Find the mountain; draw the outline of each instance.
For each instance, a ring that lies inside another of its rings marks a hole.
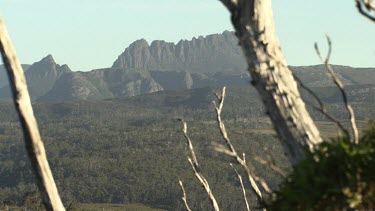
[[[4,87],[4,86],[8,85],[8,78],[5,67],[4,65],[0,65],[0,88]],[[31,66],[27,64],[23,64],[21,65],[25,73],[27,70],[27,69]]]
[[[149,45],[146,40],[142,39],[131,44],[118,58],[113,64],[112,68],[129,68],[154,70],[163,71],[179,71],[196,72],[200,73],[205,72],[227,72],[231,71],[238,72],[244,72],[246,65],[241,49],[237,45],[238,41],[233,32],[225,31],[225,33],[209,35],[205,37],[200,36],[189,41],[187,40],[181,40],[176,44],[158,40],[153,42]]]
[[[39,101],[50,101],[57,102],[61,101],[94,100],[129,97],[167,90],[177,91],[207,87],[238,86],[249,86],[250,77],[246,71],[246,63],[236,38],[232,32],[225,31],[221,34],[216,34],[194,38],[190,40],[181,40],[177,44],[158,40],[150,43],[143,39],[138,40],[128,46],[110,68],[97,69],[87,72],[72,72],[67,65],[58,65],[50,54],[29,67],[25,73],[32,99]],[[375,68],[355,68],[344,66],[332,65],[338,76],[348,88],[352,99],[362,99],[371,95],[375,81]],[[316,65],[314,66],[296,66],[290,67],[307,86],[312,87],[319,92],[325,92],[322,97],[330,97],[338,100],[334,85],[327,75],[327,71],[324,65]],[[3,86],[0,90],[0,99],[9,99],[9,86]]]
[[[25,75],[31,99],[35,99],[44,95],[53,87],[55,83],[63,74],[71,72],[70,68],[66,65],[61,66],[56,63],[51,55],[48,55],[40,61],[33,64],[29,67],[25,73]],[[10,98],[10,89],[9,84],[0,89],[0,98]]]
[[[119,97],[129,97],[163,90],[163,87],[152,78],[150,72],[147,70],[121,69],[108,68],[106,69],[99,69],[88,72],[73,72],[66,74],[58,80],[56,82],[52,89],[45,95],[39,98],[40,101],[67,101],[84,99],[85,100],[94,100]]]

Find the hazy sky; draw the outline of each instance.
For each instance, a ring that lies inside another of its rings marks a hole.
[[[68,64],[73,70],[87,71],[96,68],[109,67],[131,42],[141,38],[151,41],[157,39],[176,42],[181,39],[190,39],[195,36],[212,34],[232,29],[229,19],[229,14],[218,0],[69,0],[1,0],[0,14],[5,20],[10,35],[22,63],[32,63],[39,60],[47,54],[52,54],[57,62],[61,64]],[[290,65],[307,65],[320,63],[313,49],[313,44],[317,40],[325,50],[324,34],[328,33],[334,41],[334,51],[332,62],[338,64],[366,67],[375,67],[375,25],[358,14],[354,5],[354,0],[272,0],[277,32],[280,39],[282,48]]]

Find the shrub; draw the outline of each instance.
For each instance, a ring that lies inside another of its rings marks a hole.
[[[307,152],[306,158],[295,166],[292,172],[281,185],[279,190],[273,194],[273,201],[269,208],[273,210],[290,210],[292,207],[295,210],[349,210],[353,209],[366,210],[373,210],[375,206],[375,121],[369,121],[368,126],[360,140],[359,144],[352,143],[348,135],[337,138],[320,144],[313,153]]]

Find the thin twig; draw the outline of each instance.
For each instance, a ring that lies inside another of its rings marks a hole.
[[[187,142],[187,144],[189,148],[189,150],[193,159],[194,163],[198,168],[199,166],[198,161],[195,154],[194,148],[192,142],[187,133],[187,124],[184,120],[180,119],[180,120],[183,124],[183,133],[185,138]]]
[[[243,183],[242,177],[239,173],[234,167],[232,163],[230,163],[230,165],[234,170],[237,175],[237,176],[239,179],[241,186],[243,194],[244,200],[246,205],[247,211],[250,211],[250,208],[247,198],[246,190]]]
[[[225,126],[221,118],[221,114],[223,107],[225,98],[226,88],[227,87],[223,87],[221,95],[217,95],[219,102],[219,106],[217,106],[215,101],[213,101],[214,106],[216,111],[217,121],[220,131],[221,134],[224,140],[227,147],[225,148],[221,145],[216,145],[219,146],[215,148],[216,151],[225,153],[226,154],[236,159],[237,163],[241,165],[247,174],[250,183],[252,188],[258,199],[261,203],[263,201],[263,197],[261,192],[256,182],[256,181],[260,183],[263,188],[267,193],[271,193],[272,192],[266,182],[262,179],[256,176],[254,172],[249,168],[246,162],[245,156],[244,152],[242,158],[239,156],[232,143],[228,136]]]
[[[187,202],[187,198],[185,189],[182,181],[180,180],[179,179],[179,184],[181,188],[183,194],[182,199],[184,202],[185,206],[188,211],[192,211],[191,210]]]
[[[304,84],[300,78],[294,73],[293,72],[293,76],[300,86],[302,88],[308,92],[317,102],[319,105],[319,107],[314,105],[313,103],[306,100],[305,99],[305,103],[309,105],[316,110],[323,114],[324,116],[337,125],[342,132],[346,133],[347,131],[340,121],[339,121],[334,117],[328,113],[326,109],[324,104],[314,91],[312,90]]]
[[[328,45],[329,48],[327,57],[324,59],[320,51],[317,43],[315,43],[315,49],[318,55],[321,60],[325,65],[328,71],[330,77],[334,83],[338,88],[341,94],[346,108],[349,114],[350,118],[351,126],[354,137],[354,143],[358,144],[359,142],[359,138],[354,111],[349,103],[347,96],[344,89],[344,86],[335,73],[332,67],[329,62],[330,57],[332,50],[332,42],[329,36],[328,35],[326,36]]]
[[[253,156],[252,158],[256,161],[262,164],[267,166],[277,173],[281,176],[283,177],[287,177],[287,173],[286,173],[280,168],[275,165],[274,162],[265,160],[257,156]]]
[[[45,150],[44,145],[41,139],[36,120],[34,116],[30,98],[27,87],[25,76],[21,66],[18,60],[14,49],[10,40],[5,25],[0,17],[0,47],[2,58],[8,74],[14,103],[21,123],[26,147],[34,172],[36,175],[38,186],[41,193],[44,205],[47,210],[65,210],[60,198],[53,176],[48,163]]]
[[[183,131],[185,139],[187,140],[190,152],[193,158],[192,160],[192,158],[188,156],[188,160],[191,165],[195,175],[202,185],[208,195],[212,205],[215,211],[219,211],[219,207],[215,197],[214,196],[211,190],[208,182],[204,176],[200,173],[199,164],[197,158],[196,159],[194,148],[190,138],[189,137],[187,133],[187,123],[182,119],[179,120],[183,123]]]

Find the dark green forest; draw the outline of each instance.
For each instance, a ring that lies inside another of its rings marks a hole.
[[[206,210],[210,208],[207,196],[196,180],[186,159],[187,149],[178,118],[184,118],[190,127],[188,132],[195,146],[202,170],[217,197],[220,207],[225,210],[244,210],[243,196],[237,176],[229,164],[232,160],[226,156],[213,151],[212,143],[224,143],[216,126],[214,109],[211,102],[215,99],[214,93],[220,90],[211,88],[204,88],[186,91],[166,91],[129,98],[98,101],[82,101],[62,103],[34,103],[34,110],[54,176],[64,203],[68,207],[77,203],[139,203],[171,210],[179,210],[183,208],[178,180],[184,181],[189,203],[194,210]],[[278,166],[286,171],[290,170],[290,166],[274,133],[261,103],[252,88],[229,87],[223,115],[229,134],[237,150],[247,154],[250,167],[273,187],[277,186],[283,178],[250,157],[257,156],[267,159],[272,158]],[[25,196],[37,190],[24,146],[22,134],[13,104],[3,101],[0,105],[0,192],[0,203],[21,206],[25,200]],[[365,99],[352,101],[360,124],[366,117],[375,119],[374,103]],[[330,112],[344,122],[347,117],[344,108],[339,101],[333,100],[335,92],[321,91]],[[310,110],[325,134],[335,135],[335,127],[316,111]],[[251,206],[256,206],[256,197],[249,192]]]

